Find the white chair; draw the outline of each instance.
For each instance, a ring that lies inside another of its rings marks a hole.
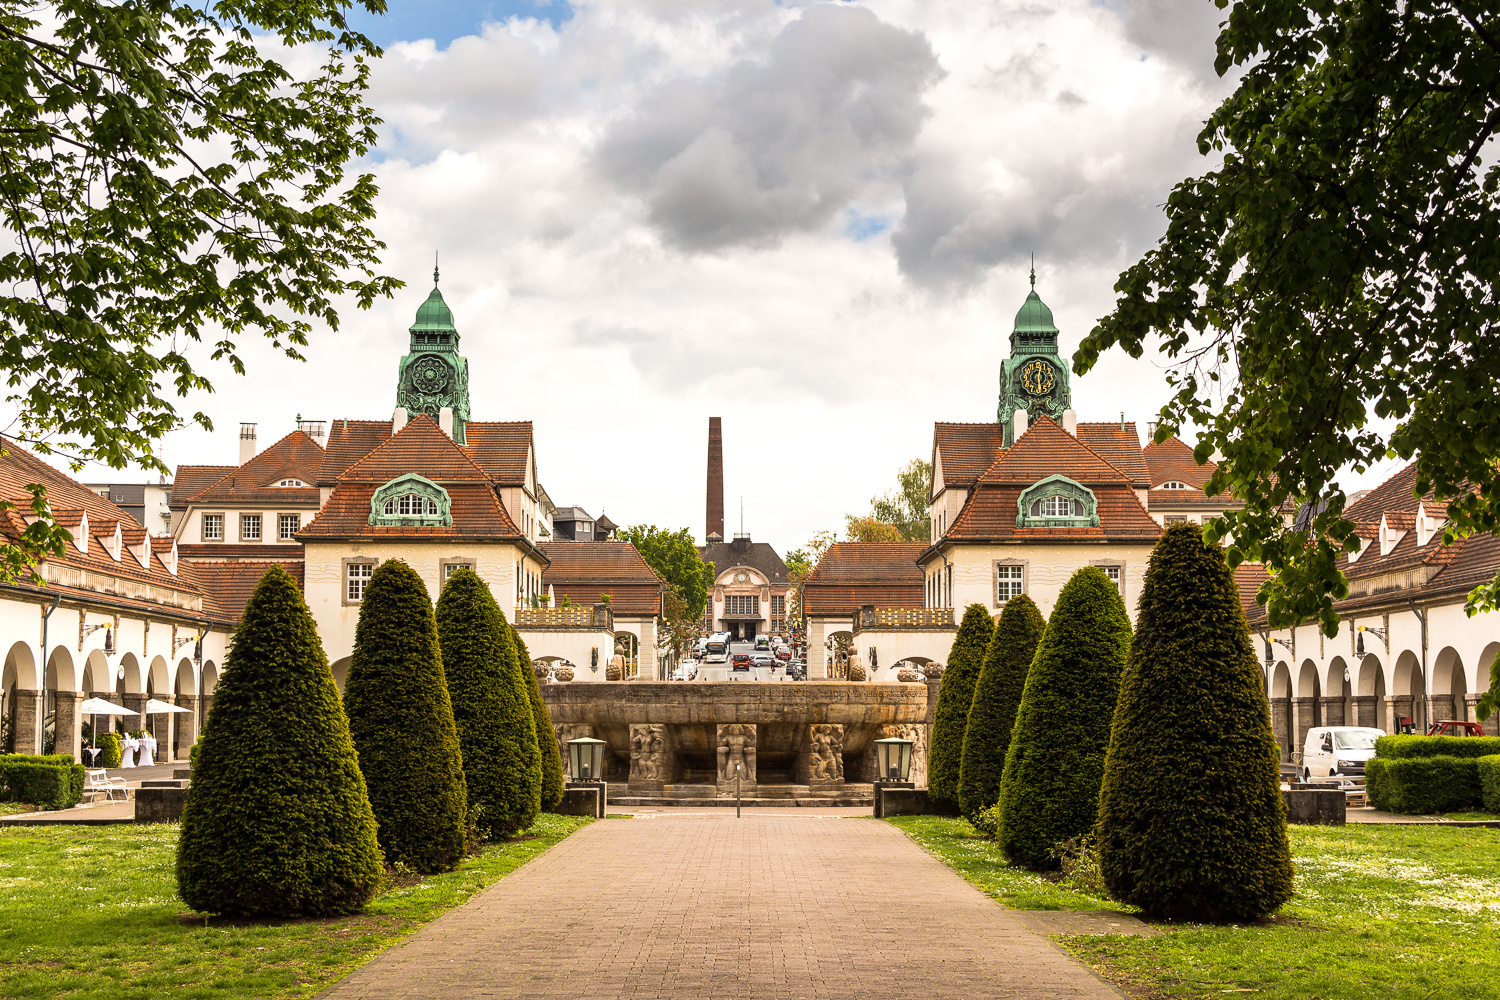
[[[103,791],[107,801],[114,800],[114,793],[118,791],[121,802],[128,797],[126,782],[123,777],[110,777],[104,769],[91,769],[86,772],[87,780],[86,792],[92,797]]]

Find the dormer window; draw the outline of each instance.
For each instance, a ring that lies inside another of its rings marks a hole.
[[[1024,490],[1018,500],[1017,527],[1095,527],[1099,525],[1095,496],[1087,487],[1061,475],[1054,475],[1038,482]]]
[[[306,484],[302,480],[295,478],[286,478],[279,481],[278,488],[305,488]]]
[[[371,501],[371,511],[368,524],[378,526],[451,526],[450,499],[447,491],[432,481],[414,473],[410,473],[386,483],[377,489]]]
[[[1191,488],[1184,481],[1170,480],[1161,484],[1157,489],[1170,490],[1186,490]]]

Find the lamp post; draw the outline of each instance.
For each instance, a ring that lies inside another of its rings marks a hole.
[[[877,774],[873,785],[875,818],[886,817],[885,791],[889,789],[915,789],[915,783],[909,780],[910,770],[915,740],[893,737],[873,741],[877,759]]]
[[[607,742],[589,737],[581,737],[567,741],[572,779],[574,783],[597,783],[602,781],[602,755]]]

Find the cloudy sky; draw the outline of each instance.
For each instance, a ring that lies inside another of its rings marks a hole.
[[[391,15],[361,24],[385,48],[369,98],[385,124],[372,168],[382,186],[376,230],[387,243],[386,271],[408,282],[397,298],[318,336],[304,365],[253,349],[247,379],[217,372],[215,395],[186,403],[211,415],[217,431],[182,430],[164,444],[169,463],[234,462],[238,422],[257,421],[263,444],[294,428],[294,418],[386,418],[394,406],[395,372],[414,312],[429,290],[434,251],[471,367],[474,419],[534,420],[542,480],[556,503],[702,534],[707,417],[724,418],[727,506],[754,536],[785,550],[867,508],[911,457],[929,457],[934,420],[993,421],[999,366],[1035,253],[1038,291],[1054,311],[1067,355],[1111,304],[1114,278],[1164,231],[1163,202],[1173,183],[1206,167],[1193,142],[1201,122],[1229,89],[1211,70],[1219,12],[1209,0],[796,3],[767,0],[604,0],[577,2],[391,0]],[[1080,420],[1150,420],[1165,394],[1161,360],[1112,354],[1073,389]]]

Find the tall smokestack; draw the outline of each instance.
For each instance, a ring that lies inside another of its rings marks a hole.
[[[722,430],[720,417],[711,417],[709,421],[705,541],[722,540],[724,536],[724,500]]]

